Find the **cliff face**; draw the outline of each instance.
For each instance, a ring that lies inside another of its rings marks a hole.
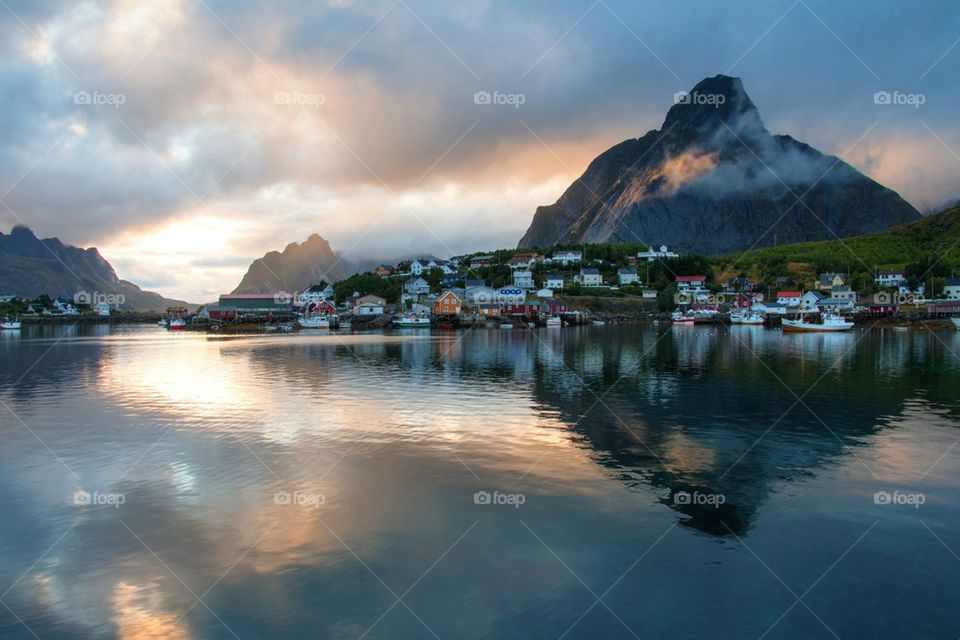
[[[328,241],[317,234],[313,234],[303,243],[291,243],[282,252],[272,251],[252,263],[247,272],[233,293],[267,293],[281,291],[299,291],[323,280],[333,282],[343,278],[347,268],[332,249]]]
[[[893,225],[919,220],[920,214],[898,194],[867,177],[849,165],[786,135],[770,135],[739,79],[722,75],[704,80],[669,110],[661,129],[621,143],[600,154],[553,205],[539,207],[519,247],[547,246],[558,243],[613,242],[666,243],[684,252],[716,254],[788,242],[829,239],[883,230]]]
[[[39,239],[29,228],[17,224],[9,234],[0,233],[0,291],[31,299],[42,294],[70,299],[78,292],[122,295],[125,301],[122,307],[131,310],[163,310],[170,306],[192,306],[182,301],[165,298],[159,294],[143,290],[133,283],[120,279],[108,261],[101,256],[96,248],[85,249],[65,244],[56,238]]]

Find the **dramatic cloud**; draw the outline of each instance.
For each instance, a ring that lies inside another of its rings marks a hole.
[[[198,300],[234,287],[249,260],[316,232],[359,256],[406,251],[438,254],[515,244],[538,205],[553,202],[594,156],[615,143],[659,126],[676,93],[717,72],[739,75],[772,133],[786,133],[849,162],[925,209],[960,197],[960,135],[955,118],[960,47],[953,48],[960,4],[930,0],[921,12],[902,2],[765,1],[687,4],[613,1],[472,2],[460,7],[436,0],[238,3],[225,0],[106,0],[63,3],[8,0],[0,11],[0,88],[5,112],[0,124],[0,211],[7,226],[23,221],[41,234],[76,244],[97,245],[123,276],[169,294]],[[701,164],[671,166],[671,180],[707,169]]]

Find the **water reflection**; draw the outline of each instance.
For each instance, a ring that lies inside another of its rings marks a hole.
[[[545,537],[567,530],[615,537],[620,545],[643,532],[643,549],[675,521],[691,534],[685,545],[725,542],[734,534],[749,541],[775,495],[798,481],[827,480],[838,471],[886,480],[919,475],[959,436],[957,335],[874,331],[837,335],[786,335],[756,327],[659,329],[617,327],[540,331],[275,336],[238,338],[170,334],[151,329],[77,327],[66,333],[44,330],[3,341],[2,389],[10,410],[1,418],[0,494],[7,516],[0,525],[1,574],[11,589],[9,605],[41,637],[302,637],[359,637],[395,600],[381,584],[410,586],[464,532],[484,520],[417,593],[435,625],[454,637],[557,637],[569,623],[555,608],[555,561],[518,523]],[[480,511],[471,499],[477,489],[524,492],[529,509]],[[422,637],[428,631],[413,618],[387,622],[369,637]],[[599,541],[589,563],[577,565],[578,572],[623,570],[616,553]],[[323,508],[294,508],[273,501],[281,492],[323,495]],[[74,505],[76,491],[125,496],[120,507]],[[947,452],[929,482],[958,477],[958,459]],[[3,637],[25,636],[25,627],[6,613],[0,615]],[[538,618],[536,633],[514,633],[498,624],[529,622]],[[677,495],[723,495],[723,504],[684,502]],[[457,612],[437,604],[450,599],[466,603]]]

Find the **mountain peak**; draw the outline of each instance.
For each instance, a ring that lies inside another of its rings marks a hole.
[[[674,95],[675,104],[669,110],[661,128],[663,132],[673,129],[695,129],[703,133],[719,129],[725,125],[735,131],[749,130],[756,133],[765,132],[758,110],[747,94],[740,78],[720,74],[713,77],[703,79],[688,92],[680,92]]]

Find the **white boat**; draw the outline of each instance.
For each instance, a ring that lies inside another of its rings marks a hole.
[[[348,318],[341,318],[338,322],[338,329],[342,331],[350,331],[352,328],[352,321]]]
[[[799,320],[792,320],[782,319],[782,327],[784,332],[829,332],[846,331],[853,328],[854,323],[849,321],[844,320],[841,316],[829,313],[823,313],[821,323],[816,323],[808,322],[801,317]]]
[[[562,322],[560,316],[549,316],[546,321],[546,327],[562,327]]]
[[[596,320],[592,320],[592,325],[597,326],[603,326],[605,325],[605,321],[601,319],[594,319]]]
[[[960,318],[951,318],[952,323],[953,323],[955,328],[959,330],[960,330]]]
[[[757,312],[749,310],[741,314],[739,324],[748,325],[760,325],[764,324],[765,319],[763,315]]]
[[[162,328],[166,328],[167,326],[167,322],[166,320],[161,318],[161,319],[157,321],[157,326],[161,327]]]
[[[513,328],[513,324],[509,323],[504,323],[500,324],[499,328],[503,330],[512,330]]]
[[[174,318],[169,321],[168,329],[172,331],[181,331],[185,329],[185,321],[181,318]]]
[[[745,316],[744,312],[738,310],[730,312],[730,320],[731,324],[743,324],[743,320]]]
[[[683,313],[678,310],[671,314],[671,319],[674,324],[694,324],[694,317],[691,312]]]
[[[398,327],[419,328],[430,328],[431,321],[429,317],[412,314],[403,314],[393,319],[393,324]]]
[[[21,327],[21,322],[18,320],[7,318],[0,322],[0,330],[19,330]]]
[[[297,321],[299,326],[306,329],[317,329],[324,330],[330,328],[330,321],[327,315],[315,315],[311,316],[299,316]]]

